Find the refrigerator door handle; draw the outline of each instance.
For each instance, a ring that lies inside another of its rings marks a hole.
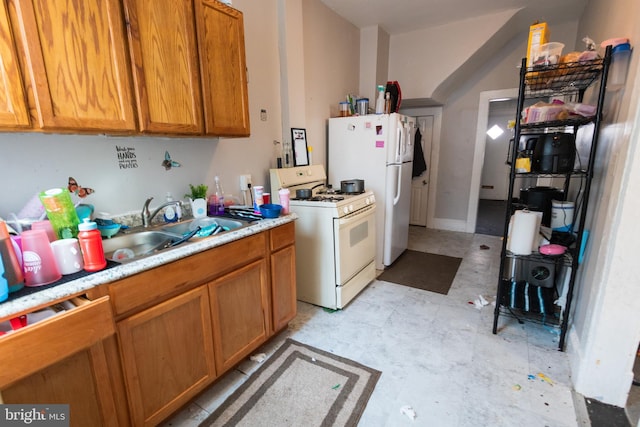
[[[398,165],[393,165],[393,167],[397,168],[397,180],[396,193],[394,196],[393,200],[393,204],[395,207],[398,203],[400,199],[402,188],[402,164]]]
[[[402,161],[403,143],[403,135],[402,128],[400,125],[397,129],[396,142],[396,146],[397,148],[396,153],[395,162],[399,162],[398,163]]]

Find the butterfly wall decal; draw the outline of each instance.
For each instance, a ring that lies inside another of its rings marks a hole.
[[[77,182],[73,177],[69,177],[68,182],[68,190],[72,193],[77,195],[81,198],[84,198],[90,194],[95,193],[94,189],[80,186]]]
[[[169,170],[173,167],[180,167],[181,165],[179,162],[172,160],[168,151],[165,151],[165,158],[161,165],[165,167],[165,170]]]

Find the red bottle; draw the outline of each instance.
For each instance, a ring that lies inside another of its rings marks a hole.
[[[97,228],[97,224],[88,218],[85,218],[83,223],[78,225],[78,239],[83,257],[85,271],[93,272],[101,270],[105,268],[107,264],[104,254],[101,235]]]

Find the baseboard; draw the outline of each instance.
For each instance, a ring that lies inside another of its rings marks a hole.
[[[456,220],[441,218],[433,218],[433,228],[439,230],[451,231],[458,232],[466,232],[466,220]]]

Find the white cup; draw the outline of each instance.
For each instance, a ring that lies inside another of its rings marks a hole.
[[[78,272],[83,269],[83,260],[77,238],[68,238],[66,239],[62,239],[51,242],[51,245],[56,263],[61,274],[66,275]]]

